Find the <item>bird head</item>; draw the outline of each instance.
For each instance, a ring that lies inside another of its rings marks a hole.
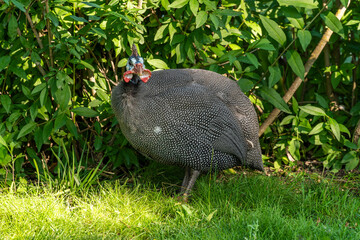
[[[151,71],[147,69],[145,69],[144,64],[144,59],[140,56],[139,55],[136,47],[133,43],[132,50],[132,54],[129,58],[127,62],[126,69],[127,71],[124,73],[123,78],[125,82],[128,82],[135,77],[136,78],[140,78],[143,82],[147,82],[151,76]]]

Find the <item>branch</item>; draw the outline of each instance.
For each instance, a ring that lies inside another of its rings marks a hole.
[[[331,36],[333,32],[331,29],[327,28],[327,29],[320,41],[312,53],[305,65],[305,73],[304,78],[306,77],[308,73],[312,66],[319,56],[326,44],[328,43]],[[280,110],[276,108],[270,113],[268,117],[260,127],[259,132],[259,136],[260,136],[264,133],[268,126],[270,126],[277,117],[280,112]],[[298,76],[285,94],[283,98],[286,103],[289,101],[301,84],[302,83],[302,79]],[[341,6],[337,12],[336,17],[340,20],[343,16],[346,10],[346,7],[342,6]],[[350,1],[347,3],[350,4]]]
[[[360,134],[360,118],[359,120],[356,127],[354,131],[353,138],[353,143],[357,144],[359,140]]]
[[[25,14],[27,19],[34,34],[39,45],[40,49],[43,49],[43,45],[39,35],[35,27],[30,15],[29,14],[30,9],[32,5],[32,2],[26,10]],[[46,66],[50,67],[49,63],[45,57],[44,56],[43,61],[48,65]]]
[[[54,66],[54,62],[52,49],[51,45],[52,37],[51,27],[49,17],[48,19],[47,17],[46,22],[48,33],[49,50],[49,54],[51,66],[52,67]],[[45,8],[46,14],[49,14],[49,5],[48,0],[46,0],[45,3]]]
[[[136,6],[140,9],[142,9],[142,6],[143,0],[138,0],[138,6]]]

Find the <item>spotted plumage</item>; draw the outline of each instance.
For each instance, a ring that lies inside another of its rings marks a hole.
[[[219,74],[210,71],[190,69],[172,69],[152,72],[148,82],[142,81],[142,76],[137,76],[136,72],[131,72],[133,78],[128,82],[123,81],[114,88],[112,94],[112,106],[123,133],[135,149],[151,159],[167,164],[180,166],[187,169],[183,184],[184,191],[188,193],[200,172],[206,172],[213,169],[221,170],[241,165],[263,170],[260,146],[258,136],[258,123],[256,114],[250,101],[241,91],[235,82]],[[140,56],[133,53],[128,62],[127,70],[132,71],[131,66],[141,63],[143,66],[143,60],[139,60]],[[146,71],[145,67],[140,73]]]

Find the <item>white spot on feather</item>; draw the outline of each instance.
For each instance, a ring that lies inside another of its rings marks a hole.
[[[246,139],[248,143],[251,147],[249,148],[254,148],[254,145],[252,141]]]
[[[157,134],[161,133],[162,130],[160,126],[155,126],[154,130],[155,134]]]

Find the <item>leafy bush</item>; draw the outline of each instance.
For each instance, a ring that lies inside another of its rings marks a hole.
[[[359,60],[360,38],[358,31],[360,24],[359,2],[353,0],[341,23],[333,14],[338,8],[337,1],[329,1],[324,8],[318,1],[291,1],[292,5],[283,0],[273,1],[243,1],[180,0],[176,1],[156,0],[144,2],[140,8],[132,1],[111,0],[106,2],[92,0],[87,2],[58,0],[58,1],[3,0],[0,17],[0,102],[0,151],[1,177],[11,179],[12,172],[22,176],[30,176],[38,165],[42,173],[46,168],[55,173],[60,165],[53,152],[71,152],[74,156],[73,160],[77,166],[85,149],[87,158],[83,165],[96,167],[102,158],[114,168],[121,166],[131,167],[138,165],[137,155],[129,146],[117,128],[110,104],[110,90],[121,78],[130,50],[129,46],[134,43],[138,44],[141,54],[145,58],[150,69],[183,68],[202,68],[218,72],[236,80],[243,91],[249,93],[259,112],[261,123],[266,119],[270,110],[276,107],[286,113],[261,138],[264,153],[277,164],[301,161],[309,157],[323,160],[326,167],[353,169],[358,164],[359,144],[349,142],[359,117],[358,90],[355,86],[359,75]],[[304,63],[324,32],[325,26],[331,28],[336,34],[332,36],[324,57],[318,60],[305,79]],[[291,110],[281,97],[288,89],[296,75],[305,80],[302,88],[296,92]],[[323,112],[320,117],[308,108]],[[282,127],[291,123],[292,128]],[[311,106],[302,106],[310,102]]]

